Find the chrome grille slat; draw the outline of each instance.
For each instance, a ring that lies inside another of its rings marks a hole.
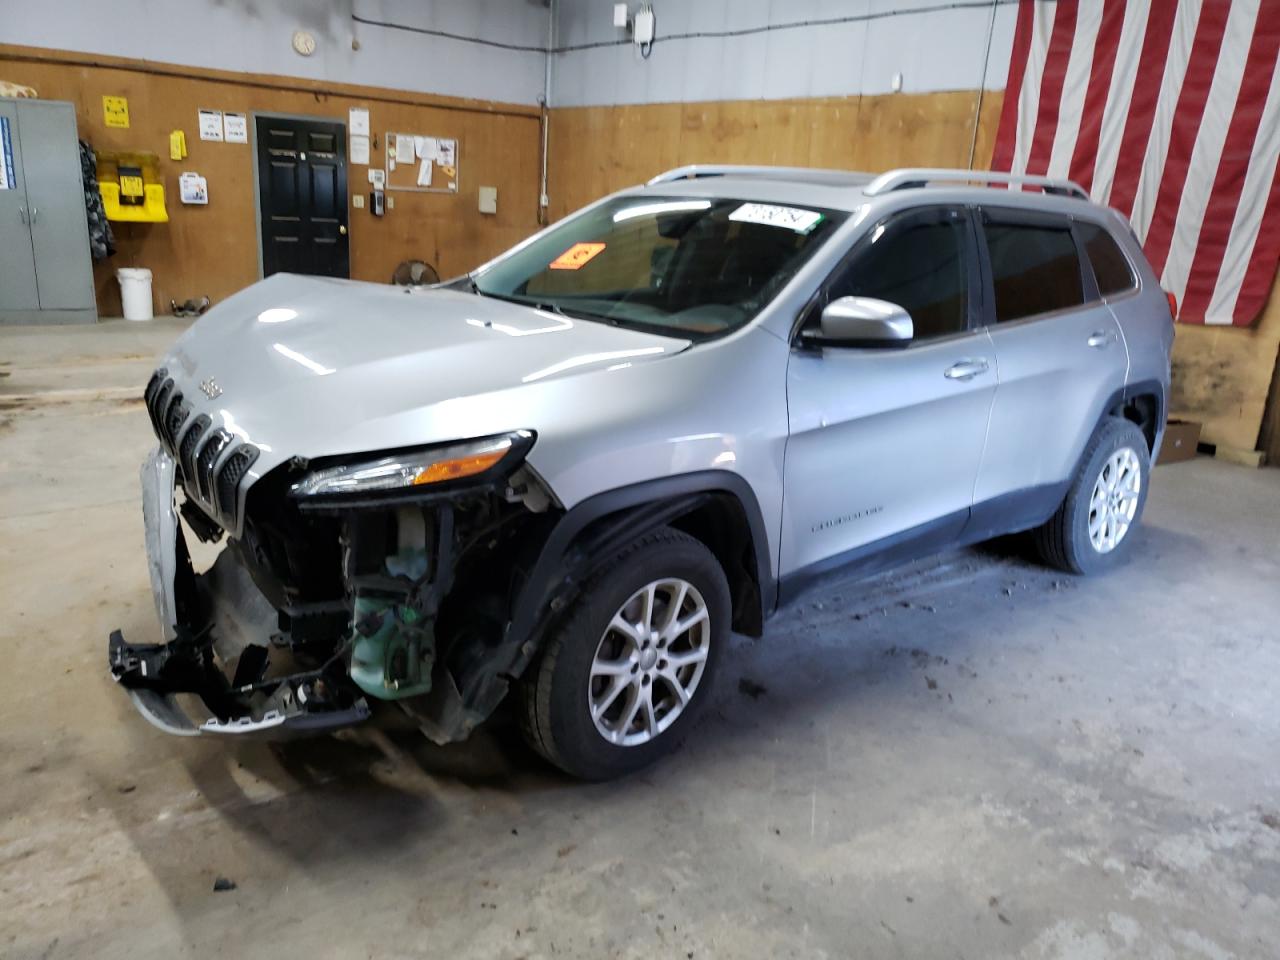
[[[167,409],[168,400],[175,387],[174,381],[168,379],[161,386],[154,396],[150,411],[152,415],[153,427],[161,444],[165,445],[165,439],[163,427],[164,421],[164,414]]]
[[[181,427],[189,413],[189,407],[185,402],[182,392],[175,390],[171,395],[168,403],[162,425],[170,454],[177,460],[177,440]]]
[[[213,505],[213,472],[218,459],[229,443],[231,438],[225,431],[217,430],[211,433],[197,454],[195,472],[195,481],[198,497],[206,503]]]
[[[210,418],[202,414],[194,419],[182,434],[178,446],[178,461],[181,467],[183,477],[187,484],[194,484],[195,476],[195,465],[194,454],[200,442],[211,423]]]
[[[250,443],[240,443],[225,429],[215,426],[210,415],[200,414],[192,418],[192,408],[165,368],[159,368],[151,377],[144,390],[143,399],[155,433],[161,445],[177,464],[186,493],[216,522],[228,530],[234,530],[238,524],[239,491],[244,478],[261,451]]]
[[[236,518],[240,482],[259,454],[257,448],[249,444],[243,444],[225,458],[215,474],[214,491],[217,511],[228,519],[230,525],[234,525]]]

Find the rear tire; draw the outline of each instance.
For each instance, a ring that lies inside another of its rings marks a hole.
[[[1087,446],[1080,466],[1059,509],[1035,534],[1038,551],[1045,562],[1066,571],[1086,575],[1103,572],[1122,562],[1131,547],[1134,531],[1141,517],[1149,487],[1150,455],[1145,436],[1135,424],[1123,418],[1111,417],[1102,423]]]
[[[621,776],[647,766],[679,744],[708,695],[730,633],[731,603],[726,577],[714,555],[700,541],[679,531],[664,527],[638,539],[600,567],[563,618],[551,629],[541,654],[522,680],[522,727],[531,746],[559,768],[584,780],[602,780]]]

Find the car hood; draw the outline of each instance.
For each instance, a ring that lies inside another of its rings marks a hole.
[[[520,398],[552,383],[658,359],[684,350],[690,342],[561,316],[516,304],[452,290],[398,287],[323,278],[276,275],[235,294],[200,319],[175,344],[162,363],[179,382],[197,414],[202,411],[236,435],[278,455],[263,458],[268,462],[291,456],[313,457],[483,435],[514,425],[536,428],[537,424],[519,423]]]

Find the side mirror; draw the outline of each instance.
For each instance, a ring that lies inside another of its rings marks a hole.
[[[822,311],[819,329],[805,332],[804,339],[816,345],[858,347],[905,347],[911,343],[914,333],[912,319],[905,309],[897,304],[869,297],[845,296],[830,302]]]

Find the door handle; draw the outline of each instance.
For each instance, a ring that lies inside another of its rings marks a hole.
[[[1102,349],[1108,346],[1116,341],[1116,336],[1114,332],[1108,331],[1096,331],[1088,337],[1086,342],[1089,347]]]
[[[34,225],[37,221],[39,212],[38,207],[33,205],[30,209],[29,218],[29,223]]]
[[[18,210],[20,219],[23,224],[29,225],[31,221],[26,205],[19,205]]]
[[[943,372],[946,379],[965,381],[972,379],[986,372],[989,368],[988,362],[984,359],[970,359],[957,362]]]

